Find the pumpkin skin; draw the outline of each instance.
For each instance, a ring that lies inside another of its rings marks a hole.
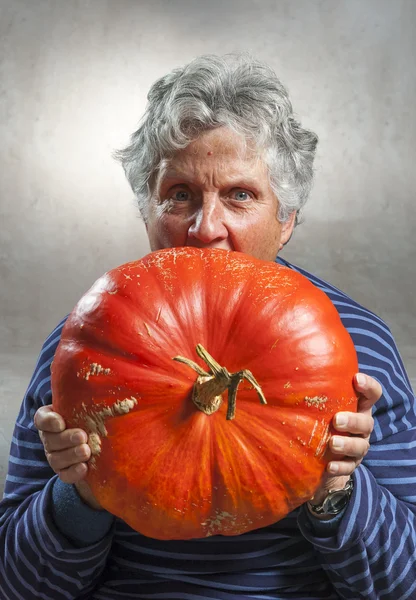
[[[190,539],[218,535],[236,535],[274,523],[313,496],[328,463],[327,450],[333,415],[340,410],[356,411],[357,400],[352,377],[359,370],[354,345],[329,298],[299,273],[281,265],[225,250],[178,248],[158,251],[104,274],[80,300],[65,324],[52,367],[53,408],[64,417],[67,427],[80,427],[88,433],[92,455],[86,480],[100,504],[142,534],[155,539]],[[218,363],[232,373],[249,368],[262,390],[268,404],[262,405],[252,385],[244,379],[238,388],[235,417],[227,420],[227,391],[222,394],[223,402],[214,414],[204,414],[192,401],[193,387],[199,375],[188,365],[173,359],[179,355],[192,360],[208,373],[207,365],[196,355],[196,345],[201,344]]]

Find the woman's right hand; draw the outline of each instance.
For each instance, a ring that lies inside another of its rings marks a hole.
[[[37,428],[44,447],[46,457],[50,466],[64,483],[75,485],[81,498],[92,508],[101,509],[101,507],[94,497],[88,484],[83,480],[88,472],[87,462],[91,456],[91,450],[87,443],[88,439],[87,433],[81,429],[67,429],[64,419],[49,406],[43,406],[38,409],[34,417],[34,423]]]

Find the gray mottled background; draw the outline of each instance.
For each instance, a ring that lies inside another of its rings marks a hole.
[[[416,381],[415,251],[416,125],[416,3],[412,0],[164,0],[0,0],[0,298],[1,308],[0,491],[4,479],[13,423],[43,340],[98,276],[116,265],[140,257],[148,251],[145,234],[121,168],[111,159],[111,150],[124,144],[142,115],[149,86],[160,75],[200,54],[247,50],[272,65],[290,91],[297,115],[320,135],[315,187],[303,223],[283,255],[322,276],[386,319],[394,333],[411,378]]]

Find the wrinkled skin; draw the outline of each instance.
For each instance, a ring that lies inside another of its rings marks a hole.
[[[277,220],[278,202],[270,186],[265,164],[235,133],[221,128],[204,134],[162,167],[149,207],[147,218],[147,232],[152,251],[170,247],[187,246],[218,248],[238,251],[261,259],[274,261],[278,252],[289,239],[293,230],[295,213],[284,224]]]
[[[273,260],[292,234],[295,220],[295,212],[284,224],[277,221],[278,202],[269,184],[266,166],[257,153],[236,134],[224,127],[203,134],[194,142],[163,164],[150,199],[146,225],[151,250],[182,246],[221,248],[242,252],[264,260]],[[369,448],[369,438],[373,428],[371,409],[382,393],[381,385],[368,375],[357,374],[353,380],[358,396],[358,413],[347,412],[335,414],[333,426],[342,434],[348,433],[352,436],[332,436],[329,447],[330,461],[320,486],[314,494],[314,504],[321,502],[329,489],[342,489],[349,477],[361,462]],[[39,430],[49,464],[65,483],[74,484],[85,502],[96,509],[101,508],[84,480],[91,452],[87,443],[87,434],[79,429],[66,429],[64,419],[48,406],[39,409],[35,416],[35,425]],[[346,422],[343,426],[338,422],[342,416]]]

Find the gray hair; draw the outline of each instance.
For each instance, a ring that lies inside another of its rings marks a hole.
[[[269,171],[270,184],[279,202],[278,219],[284,223],[295,210],[297,224],[300,212],[307,200],[313,183],[313,162],[318,139],[315,133],[301,127],[299,122],[294,118],[292,106],[287,91],[271,68],[246,54],[233,54],[222,56],[210,55],[198,57],[187,65],[176,69],[155,82],[148,93],[148,104],[139,128],[131,137],[129,146],[115,153],[115,157],[120,161],[137,200],[142,217],[146,222],[147,208],[162,163],[196,139],[202,132],[224,126],[230,128],[255,144]]]

